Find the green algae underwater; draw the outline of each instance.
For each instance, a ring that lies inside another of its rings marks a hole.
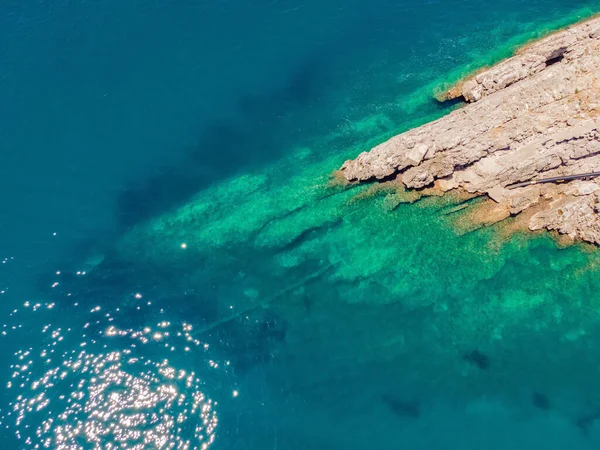
[[[130,264],[146,272],[168,274],[174,284],[181,283],[204,291],[208,320],[195,330],[196,336],[215,336],[222,341],[235,340],[235,329],[261,322],[266,340],[258,351],[232,360],[241,375],[273,392],[288,392],[280,402],[304,418],[296,426],[308,435],[306,415],[326,404],[328,410],[311,413],[313,422],[353,423],[366,415],[382,417],[391,412],[407,421],[440,399],[466,407],[486,398],[521,407],[556,411],[587,433],[600,412],[599,367],[597,357],[600,339],[600,253],[578,246],[560,248],[549,234],[504,234],[500,225],[459,232],[455,224],[465,211],[454,208],[460,201],[450,198],[426,198],[410,204],[399,191],[361,186],[342,188],[331,185],[330,174],[344,161],[395,133],[436,118],[449,111],[430,101],[434,88],[455,80],[476,67],[504,58],[515,47],[540,33],[528,29],[493,54],[472,55],[473,62],[441,80],[432,81],[396,106],[392,114],[385,111],[350,121],[327,136],[314,137],[269,166],[217,184],[201,192],[183,206],[141,224],[124,234],[107,260]],[[240,388],[242,401],[250,401],[259,394]],[[379,422],[381,429],[396,427],[396,418]],[[557,28],[575,19],[561,17],[548,28]],[[354,393],[357,385],[364,386],[360,396]],[[592,13],[578,10],[578,18]]]

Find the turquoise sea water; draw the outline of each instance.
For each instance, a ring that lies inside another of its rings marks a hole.
[[[452,109],[432,101],[436,89],[470,71],[505,57],[520,43],[600,11],[600,3],[588,0],[410,1],[149,1],[7,1],[0,3],[0,179],[3,187],[0,207],[2,399],[0,410],[3,448],[102,449],[200,448],[247,449],[465,449],[591,449],[600,446],[599,338],[600,334],[599,256],[586,247],[559,248],[548,235],[510,235],[501,227],[465,231],[452,199],[425,199],[410,205],[398,191],[361,187],[345,190],[328,185],[329,175],[340,163],[393,134],[443,115]]]

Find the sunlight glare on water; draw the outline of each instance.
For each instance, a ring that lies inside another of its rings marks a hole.
[[[59,450],[96,449],[208,449],[214,441],[218,420],[216,403],[208,396],[202,379],[192,370],[183,369],[165,357],[165,353],[208,351],[207,347],[191,335],[192,325],[185,323],[176,326],[165,320],[142,328],[121,328],[116,325],[126,316],[121,308],[110,314],[99,307],[92,307],[90,320],[81,326],[58,326],[56,319],[42,328],[44,346],[40,349],[30,348],[18,350],[15,355],[17,362],[11,366],[13,373],[7,387],[15,392],[12,410],[2,418],[2,423],[15,430],[17,436],[29,448],[47,448]],[[52,314],[55,304],[42,305],[26,303],[23,311],[15,310],[11,316],[23,318],[35,312]],[[210,370],[217,370],[219,365],[213,362]]]

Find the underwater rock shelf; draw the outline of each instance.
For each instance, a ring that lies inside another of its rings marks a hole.
[[[600,18],[595,18],[544,38],[522,49],[514,56],[461,82],[443,95],[443,100],[461,98],[466,102],[465,106],[440,119],[397,136],[342,164],[341,173],[348,182],[397,179],[410,189],[419,189],[432,186],[442,191],[463,190],[475,195],[486,195],[495,203],[488,216],[493,223],[531,208],[527,225],[532,230],[555,230],[572,238],[600,245],[600,179],[574,181],[558,184],[544,184],[536,183],[515,189],[506,188],[517,183],[600,171]]]

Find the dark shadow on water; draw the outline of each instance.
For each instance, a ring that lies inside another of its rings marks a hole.
[[[534,392],[532,395],[532,405],[541,410],[547,411],[552,407],[548,398],[545,394],[538,392]]]
[[[596,408],[585,414],[584,414],[577,418],[575,422],[578,428],[586,435],[588,435],[591,429],[596,421],[600,420],[600,408],[596,407]]]
[[[441,102],[432,97],[430,103],[437,109],[443,111],[450,111],[467,105],[463,97],[460,97],[443,101]]]
[[[393,414],[402,419],[417,419],[420,415],[420,406],[418,402],[413,400],[407,400],[390,394],[386,394],[381,397],[382,402],[386,405]]]
[[[314,128],[316,119],[311,112],[319,100],[323,87],[324,57],[315,57],[301,63],[281,85],[270,92],[248,94],[240,97],[235,110],[230,117],[215,119],[210,123],[202,124],[198,144],[187,152],[183,161],[176,165],[164,167],[160,172],[127,187],[118,197],[118,220],[123,227],[128,227],[184,203],[188,198],[207,186],[219,180],[279,158],[289,147],[290,143],[297,142]]]
[[[472,350],[463,354],[463,358],[465,361],[481,370],[488,370],[490,366],[490,360],[489,356],[478,350]]]

